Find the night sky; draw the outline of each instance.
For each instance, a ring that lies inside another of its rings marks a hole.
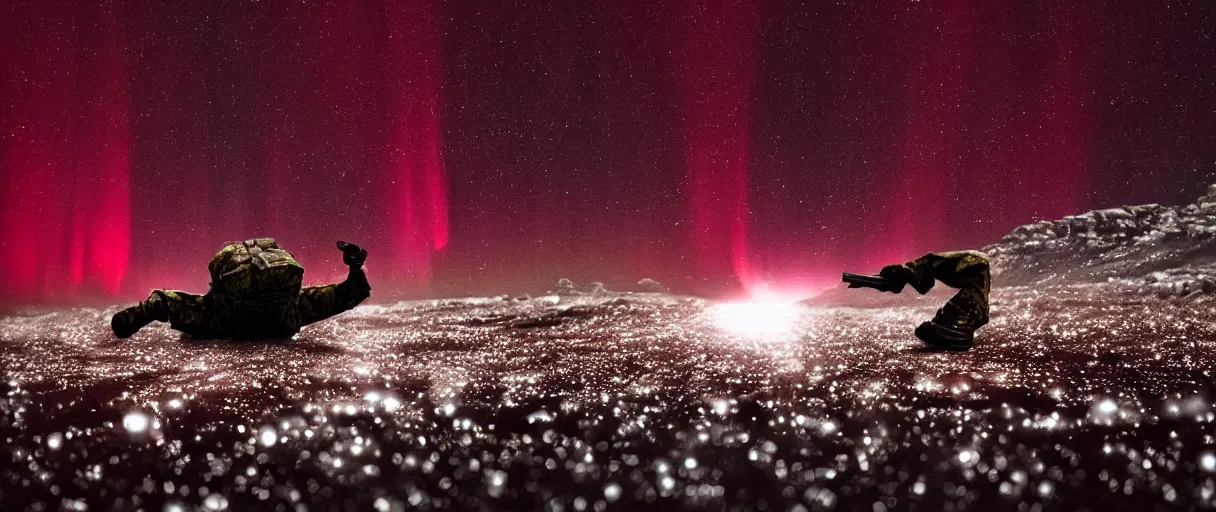
[[[205,291],[207,260],[225,241],[272,235],[305,264],[307,284],[341,276],[337,238],[366,245],[374,298],[539,292],[563,277],[624,288],[647,276],[683,293],[805,295],[838,281],[840,270],[863,271],[930,251],[982,246],[1021,224],[1095,208],[1145,202],[1186,203],[1199,195],[1216,174],[1216,2],[1055,1],[783,2],[439,2],[406,0],[161,2],[125,0],[68,2],[6,0],[0,11],[0,298],[25,302],[143,296],[154,286]]]

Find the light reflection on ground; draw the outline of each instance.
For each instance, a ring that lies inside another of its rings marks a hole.
[[[730,333],[752,337],[781,337],[791,332],[799,318],[802,307],[796,304],[787,302],[729,302],[712,305],[708,311],[717,326]]]

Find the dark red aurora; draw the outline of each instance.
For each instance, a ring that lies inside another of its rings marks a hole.
[[[1216,2],[1209,0],[572,1],[366,0],[3,0],[0,14],[0,509],[7,510],[537,510],[592,512],[623,510],[923,511],[1192,510],[1216,506]],[[208,288],[210,259],[228,241],[245,241],[216,259],[215,286]],[[844,288],[841,278],[860,284],[901,294]]]
[[[206,259],[225,241],[273,235],[296,252],[318,282],[342,273],[326,252],[339,237],[360,240],[373,253],[381,292],[427,296],[537,289],[563,277],[620,286],[648,276],[683,291],[806,294],[832,281],[842,265],[878,265],[937,249],[984,244],[1020,224],[1109,204],[1185,201],[1213,173],[1216,91],[1213,7],[1208,2],[987,2],[956,0],[860,6],[794,2],[581,2],[561,7],[511,3],[358,0],[343,2],[155,2],[113,0],[77,2],[8,1],[0,9],[0,268],[6,299],[141,296],[151,287],[204,288]]]

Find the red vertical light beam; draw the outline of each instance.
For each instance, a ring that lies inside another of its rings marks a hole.
[[[389,203],[393,208],[394,235],[391,240],[395,263],[406,272],[399,277],[417,283],[428,283],[431,276],[433,251],[444,249],[449,244],[447,192],[441,149],[441,52],[438,3],[431,0],[417,0],[406,2],[389,2],[388,9],[387,71],[392,110],[387,151],[391,182]]]
[[[946,196],[955,192],[955,170],[960,158],[965,125],[965,110],[972,64],[970,51],[974,18],[972,0],[951,0],[919,7],[921,16],[913,16],[913,36],[905,62],[905,100],[907,111],[899,158],[893,181],[892,200],[887,209],[888,235],[881,243],[887,245],[884,258],[891,260],[902,259],[923,251],[943,249],[938,245],[943,241],[946,206],[950,198]]]
[[[25,299],[56,294],[65,282],[64,267],[70,263],[70,256],[63,245],[68,236],[65,223],[66,212],[62,205],[71,199],[64,194],[71,191],[69,138],[72,124],[70,77],[74,74],[75,11],[36,3],[13,3],[5,6],[6,40],[17,43],[6,47],[25,49],[6,57],[2,94],[6,109],[2,122],[5,152],[3,165],[3,212],[0,221],[0,275],[4,275],[5,289],[0,292]]]
[[[748,257],[748,162],[750,137],[751,97],[754,75],[755,34],[758,20],[755,4],[743,1],[688,3],[677,20],[681,27],[676,66],[683,168],[695,275],[714,279],[731,278],[741,285],[751,279]]]
[[[129,87],[119,2],[112,0],[102,4],[98,23],[102,23],[100,65],[97,131],[86,135],[98,138],[101,145],[97,161],[92,164],[101,177],[91,195],[92,222],[88,225],[89,231],[85,262],[87,273],[96,279],[105,293],[114,295],[120,292],[129,261],[130,239],[130,179]]]

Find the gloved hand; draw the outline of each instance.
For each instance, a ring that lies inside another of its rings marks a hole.
[[[343,252],[343,260],[345,264],[353,268],[358,268],[362,266],[366,260],[367,256],[367,251],[359,246],[355,244],[343,241],[337,241],[337,248]]]
[[[908,270],[901,265],[889,265],[880,269],[879,276],[890,281],[903,285],[909,282]]]

